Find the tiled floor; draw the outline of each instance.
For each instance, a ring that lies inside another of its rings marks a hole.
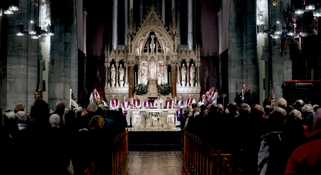
[[[187,169],[183,167],[183,156],[181,152],[179,151],[156,152],[151,152],[145,151],[147,152],[129,152],[129,154],[126,161],[122,171],[120,175],[191,175],[191,174]]]

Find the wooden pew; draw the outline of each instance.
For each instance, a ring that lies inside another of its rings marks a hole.
[[[126,130],[122,132],[115,136],[115,137],[113,140],[112,150],[110,159],[112,164],[111,169],[110,171],[112,175],[117,175],[121,169],[125,162],[128,154],[128,131],[126,128]],[[100,165],[100,164],[99,160],[97,160],[88,165],[88,168],[85,169],[83,173],[85,175],[100,175],[99,166],[97,165],[103,166],[105,165]]]

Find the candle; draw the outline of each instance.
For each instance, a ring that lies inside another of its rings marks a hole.
[[[72,93],[72,89],[70,89],[69,102],[69,107],[71,107],[71,101]]]
[[[246,93],[246,89],[245,84],[243,85],[244,89],[244,95]]]

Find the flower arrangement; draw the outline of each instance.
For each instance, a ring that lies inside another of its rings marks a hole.
[[[143,95],[147,93],[147,86],[142,84],[139,84],[135,85],[135,91],[136,95]]]
[[[158,87],[158,92],[162,95],[168,95],[172,92],[171,91],[172,88],[170,84],[160,84]]]

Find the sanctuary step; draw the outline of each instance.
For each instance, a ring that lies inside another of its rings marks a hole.
[[[129,128],[128,133],[129,151],[181,151],[182,147],[182,134],[183,134],[180,128],[171,129],[153,130],[136,129]]]

